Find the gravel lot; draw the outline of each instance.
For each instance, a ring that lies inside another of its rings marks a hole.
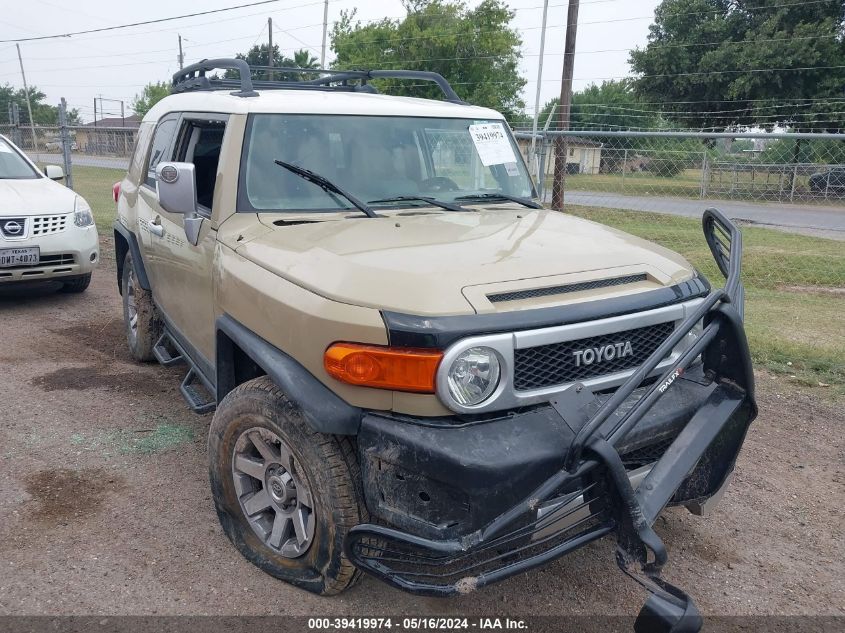
[[[636,614],[646,595],[616,569],[611,540],[595,543],[551,565],[467,596],[446,600],[413,597],[368,578],[340,597],[325,600],[275,581],[245,561],[229,544],[217,523],[208,489],[205,443],[209,417],[191,414],[177,392],[181,369],[133,363],[126,349],[109,239],[103,238],[104,261],[87,294],[65,295],[46,290],[14,295],[0,292],[0,361],[5,377],[0,396],[0,614],[213,614],[372,615],[477,614],[481,615]],[[822,392],[807,392],[763,374],[757,380],[761,415],[752,427],[732,484],[715,514],[703,519],[674,508],[656,524],[671,553],[665,577],[690,591],[704,614],[845,614],[845,416],[841,402],[827,402]]]

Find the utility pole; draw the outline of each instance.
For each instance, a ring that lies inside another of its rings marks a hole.
[[[30,97],[22,59],[21,51],[19,43],[16,43],[17,50],[25,95],[33,144],[34,151],[37,152],[38,148],[37,140],[32,112]]]
[[[559,128],[562,132],[570,128],[570,118],[574,56],[576,43],[579,0],[569,0],[561,87],[559,111]],[[556,138],[555,149],[555,160],[551,208],[561,211],[564,209],[564,192],[567,164],[568,141],[566,135]]]
[[[542,77],[547,19],[548,7],[548,0],[544,0],[541,35],[538,68],[537,83],[535,97],[535,112],[533,117],[531,147],[529,158],[529,165],[532,175],[535,175],[537,165],[536,146],[536,139],[539,115],[540,115],[540,96],[542,84]],[[536,174],[538,179],[543,175]]]
[[[268,65],[271,69],[274,65],[273,44],[273,33],[272,18],[268,16]],[[274,75],[270,70],[268,78],[271,81],[273,81]]]
[[[328,12],[328,6],[329,0],[324,0],[323,24],[322,43],[321,52],[320,67],[325,69],[326,46],[327,34]]]
[[[179,69],[182,70],[184,65],[184,58],[182,44],[182,40],[181,35],[178,35],[178,44],[179,52],[178,57]]]
[[[67,106],[65,98],[62,96],[59,107],[59,115],[60,135],[62,146],[62,151],[65,176],[65,183],[68,188],[73,189],[72,165],[71,154],[71,140],[67,122]]]

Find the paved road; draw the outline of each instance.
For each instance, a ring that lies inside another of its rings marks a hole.
[[[91,156],[87,155],[72,153],[72,165],[93,167],[127,170],[130,158],[124,157]],[[54,164],[63,165],[62,155],[55,153],[42,153],[37,154],[33,153],[28,154],[35,162],[46,164]]]
[[[652,196],[639,196],[593,191],[568,191],[565,196],[566,203],[598,207],[662,213],[687,217],[700,217],[705,208],[715,206],[731,218],[758,224],[785,231],[845,241],[845,206],[840,207],[775,203],[757,203],[723,200],[707,200]]]

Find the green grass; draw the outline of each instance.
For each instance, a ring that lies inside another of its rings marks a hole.
[[[566,180],[566,188],[572,190],[598,191],[602,192],[623,193],[633,195],[655,195],[685,197],[699,197],[701,170],[687,169],[673,177],[658,176],[647,172],[626,173],[624,179],[620,173],[582,174],[567,175]],[[551,187],[552,183],[550,177],[547,181],[547,187]]]
[[[785,374],[802,383],[814,386],[825,384],[838,394],[845,394],[845,300],[845,294],[829,290],[845,288],[845,245],[839,241],[795,235],[758,227],[743,227],[743,279],[746,289],[746,328],[755,363],[779,374]],[[699,220],[641,212],[570,206],[566,212],[615,227],[635,235],[649,239],[680,253],[703,272],[715,286],[723,282],[704,240]]]
[[[113,184],[123,179],[126,170],[84,166],[73,166],[74,190],[82,196],[90,204],[99,231],[103,234],[110,234],[113,221],[116,217],[115,204],[113,199],[112,188]]]
[[[72,444],[86,450],[104,451],[104,455],[112,455],[112,451],[122,454],[137,454],[150,455],[166,452],[192,442],[195,436],[192,428],[163,419],[159,419],[154,428],[137,430],[103,430],[95,431],[90,434],[76,433],[70,438]]]

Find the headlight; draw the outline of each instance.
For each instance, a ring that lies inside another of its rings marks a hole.
[[[74,213],[74,224],[79,227],[86,227],[94,224],[94,219],[90,207],[85,202],[80,199],[77,199],[76,206]]]
[[[460,354],[453,362],[447,374],[447,381],[450,394],[456,403],[465,406],[474,406],[486,400],[495,390],[499,383],[500,373],[500,362],[497,354],[493,349],[486,347],[472,347]]]

